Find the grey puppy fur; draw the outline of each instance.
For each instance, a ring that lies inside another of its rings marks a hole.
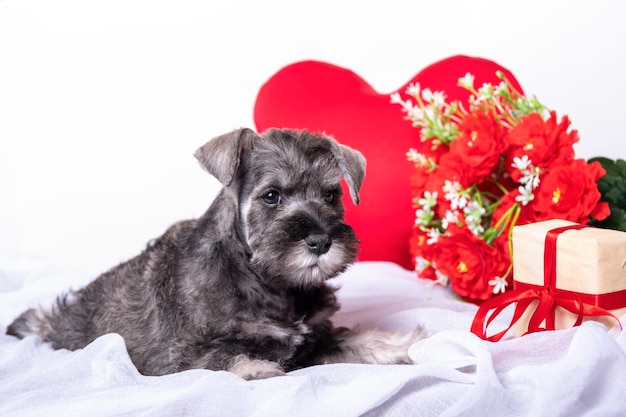
[[[80,349],[103,334],[115,332],[124,338],[131,359],[142,374],[161,375],[194,368],[230,371],[246,379],[265,378],[310,365],[338,362],[353,362],[387,364],[411,362],[407,352],[409,346],[424,335],[421,329],[405,334],[388,333],[372,329],[362,331],[333,327],[329,318],[339,307],[332,287],[325,282],[343,271],[356,260],[358,241],[351,227],[345,223],[339,180],[346,179],[353,202],[358,203],[358,192],[365,175],[365,160],[360,153],[327,137],[303,131],[271,129],[261,136],[249,129],[242,129],[214,138],[196,151],[195,155],[203,167],[223,184],[223,189],[200,219],[179,222],[149,244],[141,254],[103,274],[83,289],[60,297],[51,309],[30,309],[17,318],[8,328],[7,333],[19,337],[36,334],[56,348]]]

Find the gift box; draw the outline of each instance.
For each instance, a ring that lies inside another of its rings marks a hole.
[[[513,262],[514,288],[483,303],[479,308],[471,327],[471,331],[485,340],[498,341],[514,326],[516,336],[538,331],[561,329],[578,325],[587,320],[595,320],[603,323],[608,328],[613,327],[626,312],[626,233],[613,230],[593,228],[562,220],[551,220],[513,227]],[[513,305],[515,306],[510,326],[489,337],[486,330],[498,315]]]
[[[587,320],[596,320],[602,322],[609,328],[616,324],[616,319],[626,314],[626,233],[613,230],[587,227],[563,220],[551,220],[514,227],[513,233],[513,257],[514,291],[534,290],[539,292],[539,298],[530,303],[515,325],[515,334],[519,336],[531,331],[569,328]],[[531,323],[532,318],[541,302],[546,316],[540,323],[536,315],[535,322]],[[554,245],[553,249],[548,248],[550,244]],[[552,243],[548,242],[551,234]]]

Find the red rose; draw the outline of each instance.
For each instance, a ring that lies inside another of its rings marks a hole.
[[[447,153],[440,158],[439,165],[431,176],[433,179],[433,183],[439,185],[438,189],[441,188],[446,180],[455,181],[461,184],[463,188],[469,187],[476,179],[472,172],[468,167],[462,156],[456,153]]]
[[[450,163],[458,169],[462,166],[469,185],[475,182],[480,182],[493,171],[506,147],[503,138],[502,127],[491,113],[476,112],[470,114],[463,119],[459,126],[459,135],[450,145],[450,152],[440,158],[443,165],[450,158]]]
[[[532,113],[524,117],[521,122],[511,129],[504,140],[509,146],[506,156],[506,169],[514,180],[519,181],[521,172],[511,166],[515,157],[527,156],[535,167],[545,168],[555,164],[564,164],[571,163],[574,158],[574,151],[573,146],[579,139],[577,130],[567,131],[570,125],[569,119],[565,115],[558,124],[556,113],[552,111],[549,118],[545,122],[539,113]]]
[[[498,276],[503,276],[507,269],[508,264],[496,247],[488,245],[486,242],[472,234],[467,228],[456,228],[451,235],[441,237],[434,251],[433,261],[437,269],[449,278],[452,289],[463,298],[473,301],[482,301],[490,298],[493,294],[493,289],[488,282]]]
[[[584,159],[577,159],[566,165],[559,165],[551,167],[542,177],[538,188],[535,192],[535,198],[529,205],[529,209],[533,211],[537,221],[558,218],[584,224],[588,223],[590,215],[599,220],[605,219],[610,213],[607,203],[599,203],[601,195],[597,187],[597,180],[607,173],[597,161],[588,165]]]

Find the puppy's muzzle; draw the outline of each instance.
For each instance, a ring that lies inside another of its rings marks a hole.
[[[312,234],[306,237],[304,240],[310,252],[318,256],[322,255],[328,252],[332,244],[332,239],[326,234],[320,233]]]

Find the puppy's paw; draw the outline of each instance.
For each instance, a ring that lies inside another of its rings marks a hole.
[[[246,380],[263,379],[277,376],[281,376],[285,374],[284,370],[278,363],[270,361],[257,359],[252,359],[245,355],[238,355],[231,360],[226,370],[237,375]]]

